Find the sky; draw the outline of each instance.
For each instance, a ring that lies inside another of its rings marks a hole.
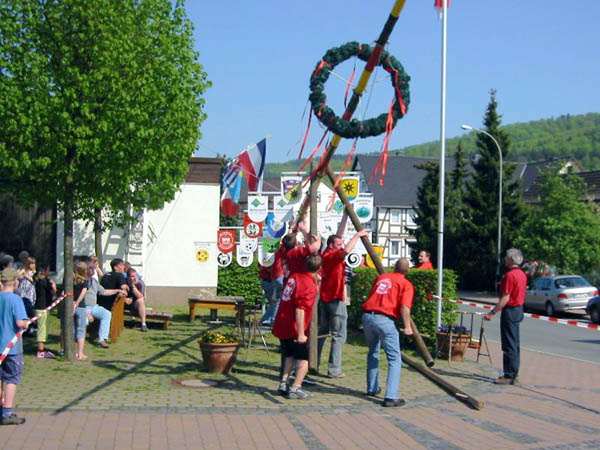
[[[309,78],[315,66],[328,49],[352,41],[372,44],[379,34],[393,4],[394,0],[247,0],[211,1],[187,0],[186,8],[194,27],[195,44],[200,61],[213,85],[205,94],[207,119],[201,126],[202,137],[198,145],[198,156],[234,155],[267,135],[267,162],[281,162],[296,158],[300,147],[299,142],[306,128]],[[570,114],[580,114],[600,111],[600,1],[596,0],[453,0],[448,15],[447,110],[447,138],[462,135],[461,124],[481,125],[491,88],[496,89],[503,125]],[[399,60],[410,77],[411,103],[406,116],[399,121],[392,135],[390,148],[395,149],[439,139],[441,94],[441,21],[433,7],[434,0],[407,0],[386,49]],[[375,72],[355,116],[366,119],[386,112],[393,95],[389,78],[382,69]],[[329,104],[340,116],[343,112],[343,92],[355,64],[353,59],[335,67],[336,76],[330,76],[326,89]],[[372,152],[381,150],[383,136],[358,141],[358,152]],[[313,119],[307,147],[310,151],[324,132]],[[343,140],[337,152],[346,153],[352,143]],[[356,65],[356,80],[365,64],[359,61]]]

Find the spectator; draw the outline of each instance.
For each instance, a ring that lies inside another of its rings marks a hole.
[[[319,336],[331,334],[331,347],[327,373],[330,378],[340,378],[344,376],[342,369],[342,353],[343,345],[346,341],[348,312],[347,312],[345,282],[345,256],[352,251],[360,238],[368,235],[367,231],[361,230],[355,234],[345,246],[342,238],[336,235],[329,236],[326,248],[322,255],[322,262],[319,310]],[[322,336],[318,341],[318,360],[320,363],[322,351],[326,338]]]
[[[2,285],[0,293],[0,348],[4,349],[20,329],[26,329],[29,323],[28,318],[21,299],[14,292],[17,281],[17,273],[13,268],[7,267],[0,274],[0,281]],[[16,392],[16,386],[20,383],[24,366],[22,340],[19,339],[2,362],[0,366],[0,399],[2,399],[0,425],[19,425],[24,423],[25,419],[17,416],[13,411]]]
[[[419,253],[418,258],[419,263],[417,264],[416,269],[421,270],[433,270],[433,266],[430,260],[431,255],[429,251],[423,250],[422,249]]]
[[[123,260],[119,258],[114,258],[110,263],[112,271],[104,274],[101,279],[100,283],[106,290],[115,291],[124,291],[128,292],[129,288],[126,282],[125,273],[125,265]],[[98,304],[108,310],[109,310],[110,312],[118,294],[109,295],[105,294],[101,294],[98,300]]]
[[[35,314],[36,293],[34,281],[34,275],[36,271],[36,262],[33,257],[27,256],[22,262],[21,269],[17,272],[19,273],[18,286],[15,290],[15,293],[22,298],[24,306],[29,318],[33,318]],[[33,333],[33,326],[30,326],[27,331],[28,335]],[[28,252],[21,252],[20,255],[21,256]]]
[[[310,327],[312,312],[318,291],[314,272],[319,270],[321,263],[321,256],[317,254],[310,254],[305,256],[304,271],[291,273],[286,283],[281,299],[281,304],[276,317],[273,329],[273,334],[280,339],[282,355],[285,359],[282,375],[278,390],[279,393],[291,399],[305,399],[310,395],[302,389],[302,384],[308,371],[308,362],[309,354],[307,333]],[[292,386],[288,388],[289,377],[295,365],[295,378]]]
[[[26,250],[22,250],[17,256],[17,260],[14,264],[14,267],[16,270],[20,270],[24,268],[24,267],[27,262],[28,258],[30,258],[30,254]]]
[[[101,279],[104,274],[102,270],[99,265],[99,261],[97,257],[93,255],[89,258],[88,266],[92,267],[93,270],[90,276],[90,279],[93,278],[97,281]]]
[[[380,392],[379,381],[379,354],[381,345],[387,357],[388,366],[386,390],[382,407],[396,407],[405,405],[405,401],[399,398],[399,390],[401,371],[401,352],[399,336],[395,323],[402,316],[405,335],[412,335],[410,315],[414,294],[414,286],[404,277],[410,266],[408,258],[400,258],[395,265],[393,273],[385,273],[378,276],[374,283],[368,298],[362,305],[363,313],[362,320],[365,336],[369,349],[367,359],[367,395],[374,396]]]
[[[143,283],[140,279],[135,269],[130,268],[127,273],[127,284],[129,288],[128,297],[131,301],[129,302],[127,307],[130,308],[133,313],[137,314],[141,321],[140,331],[147,332],[145,297],[145,287]]]
[[[259,277],[261,281],[261,284],[266,302],[267,307],[264,315],[261,320],[261,324],[267,326],[272,325],[275,313],[273,306],[276,302],[274,295],[274,281],[272,278],[272,266],[270,267],[263,266],[259,264]]]
[[[50,306],[53,301],[57,290],[55,282],[49,276],[49,268],[47,268],[38,271],[35,277],[35,287],[36,295],[35,314],[38,318],[37,323],[37,358],[54,358],[54,354],[45,348],[45,344],[47,340],[47,323],[48,311],[45,309]]]
[[[7,267],[12,267],[14,262],[14,258],[10,255],[3,252],[0,252],[0,271],[3,270]]]
[[[89,316],[91,315],[93,319],[99,320],[99,331],[98,344],[103,348],[108,348],[107,342],[109,335],[112,312],[97,304],[98,296],[126,295],[121,289],[105,289],[94,275],[97,274],[97,266],[91,260],[88,266],[89,285],[86,292],[85,303],[87,309],[88,321],[91,321]]]
[[[75,266],[73,295],[74,306],[74,334],[77,344],[77,348],[75,356],[77,360],[82,361],[88,358],[84,353],[85,338],[88,321],[88,313],[85,301],[86,294],[89,287],[88,270],[88,265],[84,262],[78,262]]]
[[[507,270],[500,283],[500,298],[497,304],[490,313],[484,316],[484,320],[491,320],[497,312],[501,310],[501,345],[503,353],[503,375],[494,381],[498,385],[516,384],[520,366],[520,322],[524,319],[523,307],[525,299],[527,283],[527,277],[520,267],[523,261],[523,257],[520,250],[512,248],[506,251],[505,264]]]

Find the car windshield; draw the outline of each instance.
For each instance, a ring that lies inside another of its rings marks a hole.
[[[560,278],[555,280],[555,284],[556,288],[568,288],[589,287],[591,286],[588,281],[581,277],[568,277],[564,278]]]

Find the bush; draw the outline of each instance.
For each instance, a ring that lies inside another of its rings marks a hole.
[[[435,338],[437,302],[432,298],[437,289],[437,270],[410,270],[407,277],[415,287],[415,295],[411,315],[420,333]],[[367,268],[360,268],[355,270],[355,275],[352,280],[351,287],[351,303],[348,313],[348,326],[358,329],[361,321],[362,311],[362,304],[366,299],[378,274],[375,269]],[[457,277],[453,270],[444,270],[443,299],[457,299]],[[442,305],[442,323],[446,324],[456,322],[458,307],[456,303],[444,301]]]
[[[253,305],[262,302],[264,296],[259,275],[257,262],[255,261],[251,266],[244,268],[234,263],[225,268],[219,268],[218,275],[218,280],[217,295],[228,296],[240,296],[244,298],[247,305]]]

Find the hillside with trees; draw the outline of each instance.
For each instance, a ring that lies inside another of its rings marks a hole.
[[[581,115],[567,115],[523,123],[517,123],[503,126],[502,130],[509,136],[512,146],[509,159],[515,161],[536,161],[559,157],[570,157],[579,160],[586,171],[600,169],[600,113],[589,113]],[[426,143],[407,147],[393,151],[394,154],[403,154],[408,156],[435,157],[439,156],[439,141],[433,141]],[[448,153],[452,155],[460,141],[466,155],[476,151],[477,137],[474,132],[463,136],[448,139],[447,144]],[[266,168],[269,175],[276,175],[284,171],[295,171],[300,165],[296,159],[281,163],[269,163]],[[337,170],[343,165],[344,155],[338,155],[332,161],[332,167]]]

